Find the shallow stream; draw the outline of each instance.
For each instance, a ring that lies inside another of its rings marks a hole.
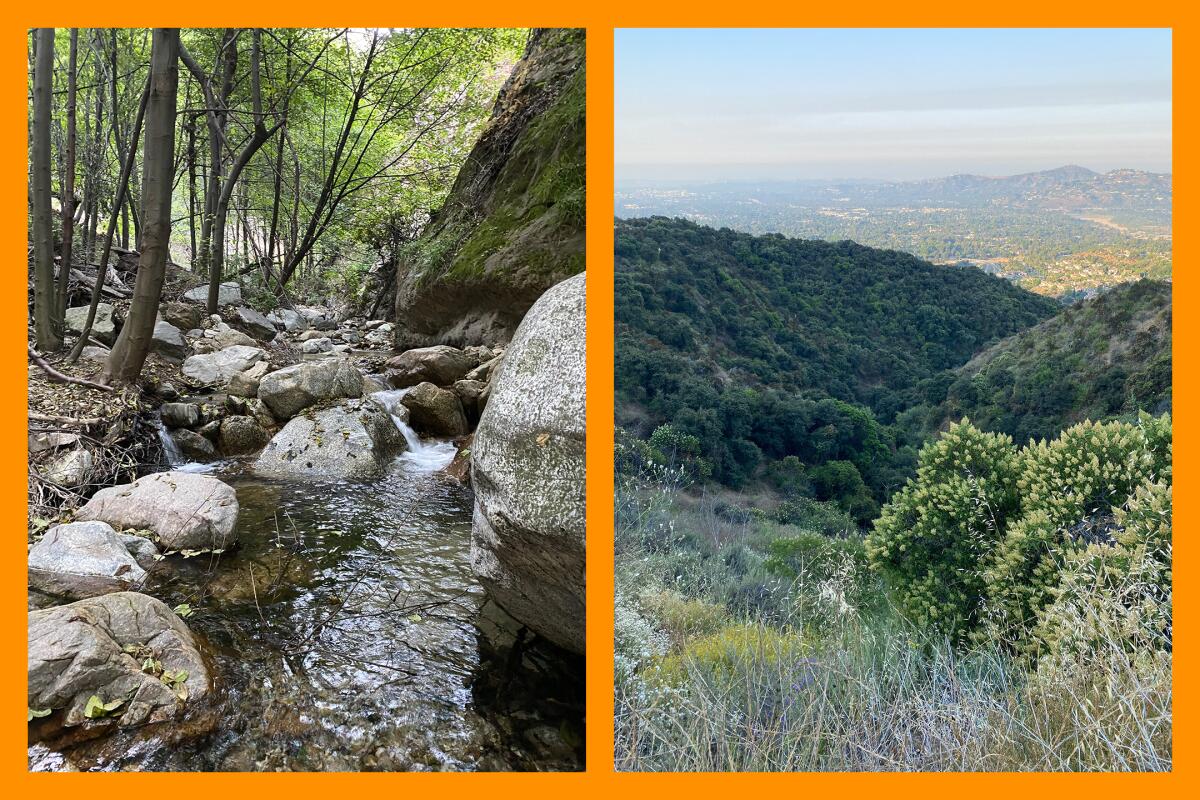
[[[471,491],[440,471],[455,454],[451,443],[421,441],[402,425],[410,446],[379,479],[360,483],[287,482],[254,477],[242,462],[182,466],[209,472],[237,489],[240,546],[223,554],[161,560],[145,590],[172,606],[187,602],[195,611],[185,621],[206,643],[216,674],[215,727],[167,745],[160,734],[122,733],[75,747],[64,756],[33,747],[31,768],[191,770],[427,770],[578,769],[582,767],[583,661],[537,640],[516,639],[519,627],[485,599],[470,565]]]

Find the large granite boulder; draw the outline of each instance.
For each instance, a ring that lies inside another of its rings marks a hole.
[[[197,384],[207,386],[224,385],[235,375],[246,370],[258,361],[267,357],[263,348],[240,345],[235,345],[209,354],[192,355],[185,360],[181,369],[183,374]]]
[[[253,398],[257,397],[259,386],[262,378],[268,373],[269,365],[267,361],[259,361],[253,366],[230,379],[227,389],[227,393],[234,396],[248,398]]]
[[[172,471],[147,475],[133,482],[100,490],[76,514],[77,520],[100,520],[118,529],[129,528],[151,530],[162,547],[169,550],[203,550],[227,548],[236,541],[235,527],[239,510],[235,491],[228,485],[210,476],[189,472]]]
[[[410,389],[401,397],[401,402],[410,411],[410,424],[416,430],[427,435],[452,437],[464,435],[469,431],[467,419],[458,396],[451,390],[439,388],[432,383],[424,382]]]
[[[200,328],[205,316],[203,309],[194,304],[179,302],[162,302],[159,307],[159,318],[183,331],[189,331]]]
[[[242,300],[241,290],[237,283],[227,282],[220,285],[218,293],[218,305],[221,306],[241,304]],[[192,302],[207,303],[208,297],[208,285],[192,288],[183,295],[184,299]]]
[[[86,485],[91,477],[94,464],[94,458],[91,451],[82,447],[66,451],[56,456],[39,469],[43,478],[50,482],[64,487],[75,488]]]
[[[85,715],[91,696],[96,696],[104,703],[123,702],[101,717],[123,727],[167,721],[178,717],[188,706],[204,699],[211,689],[211,677],[193,635],[179,617],[161,600],[134,592],[117,592],[28,613],[28,709],[63,711],[53,719],[61,727],[75,727],[91,720]],[[146,659],[156,660],[164,671],[142,670]]]
[[[330,360],[299,363],[270,373],[261,379],[258,390],[258,396],[266,405],[274,417],[279,420],[288,420],[303,409],[321,402],[343,398],[357,398],[361,396],[363,382],[362,373],[345,359],[331,358]]]
[[[407,388],[427,381],[441,387],[450,386],[480,364],[479,360],[463,350],[445,345],[439,345],[430,347],[411,349],[389,360],[386,365],[390,382],[397,388]]]
[[[160,354],[173,361],[181,361],[187,357],[192,350],[186,341],[181,330],[165,320],[158,320],[155,324],[152,335],[151,350]]]
[[[498,371],[471,448],[473,486],[476,498],[473,527],[473,565],[486,589],[509,614],[548,639],[568,649],[583,653],[585,645],[585,425],[586,417],[585,278],[580,274],[553,287],[533,305],[518,329]]]
[[[231,325],[258,340],[269,341],[275,337],[276,331],[274,324],[265,316],[253,308],[239,306],[233,310],[232,314],[227,316]]]
[[[297,312],[286,308],[280,308],[272,311],[265,317],[278,328],[288,332],[303,331],[308,327],[308,323],[305,317]]]
[[[307,412],[290,420],[259,455],[253,466],[255,472],[264,476],[290,478],[314,478],[328,480],[368,478],[377,474],[391,458],[405,449],[405,440],[388,414],[381,406],[370,400],[352,400],[341,405]]]
[[[113,305],[101,302],[97,306],[96,313],[91,330],[91,337],[109,346],[114,344],[117,334],[114,314],[115,310]],[[66,308],[65,317],[65,326],[68,331],[77,334],[81,333],[86,322],[89,306]]]
[[[150,540],[127,534],[118,534],[108,523],[92,521],[56,525],[31,547],[28,554],[28,586],[35,591],[60,597],[84,598],[140,586],[147,576],[145,568],[153,564],[157,550]]]

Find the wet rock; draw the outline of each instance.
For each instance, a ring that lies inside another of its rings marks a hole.
[[[249,369],[239,373],[232,378],[228,384],[227,391],[230,395],[249,398],[256,398],[261,380],[268,373],[269,365],[267,361],[258,361]]]
[[[97,305],[96,313],[91,330],[91,337],[105,344],[110,346],[115,342],[117,333],[114,315],[114,305],[102,302]],[[89,306],[80,306],[66,309],[65,316],[65,325],[67,330],[77,334],[81,333],[86,322]]]
[[[259,424],[268,429],[273,429],[278,423],[264,402],[256,397],[248,400],[246,405],[247,413],[255,419]]]
[[[175,386],[169,382],[158,384],[154,391],[159,397],[166,401],[174,401],[178,399],[179,393]]]
[[[230,324],[258,340],[269,341],[275,337],[276,331],[274,324],[265,316],[253,308],[239,306],[233,310],[230,320]]]
[[[196,426],[201,422],[202,414],[200,405],[196,403],[187,403],[174,402],[163,404],[160,409],[160,416],[163,424],[169,428],[191,428]]]
[[[338,406],[307,412],[290,420],[265,448],[254,463],[254,471],[259,474],[276,477],[307,477],[327,479],[356,479],[374,476],[394,456],[405,449],[405,441],[388,414],[378,404],[368,400],[354,400]]]
[[[237,305],[242,304],[242,297],[239,284],[231,282],[227,282],[220,285],[218,293],[218,306]],[[188,290],[183,296],[185,300],[198,303],[207,303],[209,287],[205,285]]]
[[[264,447],[271,439],[270,435],[252,416],[230,416],[221,421],[218,438],[219,448],[222,454],[228,456],[242,455],[255,452]]]
[[[47,480],[62,487],[76,488],[87,484],[94,462],[94,458],[91,452],[83,447],[71,450],[56,457],[41,469],[41,474]]]
[[[216,449],[210,440],[197,432],[185,429],[179,429],[171,432],[171,436],[180,449],[187,457],[199,462],[210,461],[216,458]]]
[[[437,387],[433,383],[425,382],[410,389],[401,400],[402,404],[410,410],[410,421],[413,428],[420,432],[435,436],[464,436],[469,430],[467,420],[458,397],[453,391]]]
[[[458,449],[451,463],[443,471],[461,483],[469,486],[470,480],[471,446],[474,438],[473,434],[455,443]]]
[[[320,402],[344,398],[356,398],[361,396],[363,382],[361,373],[345,359],[332,359],[327,361],[314,361],[297,364],[269,373],[260,381],[258,396],[266,405],[274,417],[279,420],[287,420],[303,409]]]
[[[306,354],[314,354],[334,351],[334,346],[332,340],[326,336],[321,338],[311,339],[302,342],[300,350]]]
[[[181,370],[183,374],[199,385],[224,385],[235,375],[246,370],[256,362],[265,358],[265,351],[258,347],[242,346],[238,345],[222,349],[210,354],[191,356],[185,360]]]
[[[477,359],[462,350],[444,345],[409,350],[387,361],[390,382],[397,388],[406,388],[425,382],[429,382],[437,386],[446,387],[460,379],[469,371],[480,363]]]
[[[150,349],[173,361],[181,361],[188,356],[191,350],[179,328],[164,320],[155,322]]]
[[[125,590],[140,585],[147,576],[144,566],[146,562],[153,563],[153,554],[158,551],[150,541],[134,536],[121,537],[108,523],[92,521],[57,525],[49,529],[41,540],[35,543],[28,553],[28,581],[31,589],[51,595],[76,599]],[[141,562],[131,550],[132,546],[143,557]]]
[[[202,702],[211,689],[211,679],[195,640],[185,624],[160,600],[134,592],[118,592],[28,613],[28,703],[30,709],[50,709],[63,712],[52,718],[59,727],[106,724],[127,727],[176,719],[188,706]],[[141,653],[160,662],[164,669],[188,674],[178,691],[156,676],[142,670]],[[94,694],[104,702],[125,701],[99,722],[91,722],[84,716],[88,701]]]
[[[163,548],[170,550],[201,550],[226,548],[236,541],[235,528],[239,507],[234,489],[215,478],[195,473],[172,471],[143,476],[132,483],[102,489],[76,513],[76,519],[104,521],[119,529],[131,528],[152,530]]]
[[[569,650],[584,653],[585,608],[584,595],[585,536],[585,279],[582,274],[556,285],[534,304],[520,325],[493,381],[491,394],[472,445],[472,480],[476,498],[473,529],[473,566],[488,591],[507,612],[544,637]]]

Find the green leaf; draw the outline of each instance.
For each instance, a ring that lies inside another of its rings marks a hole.
[[[49,716],[53,710],[48,708],[46,709],[38,709],[28,708],[28,721],[31,721],[36,718],[43,718]]]
[[[407,618],[410,623],[419,623],[422,621],[422,617],[418,614],[414,613]]]
[[[188,603],[183,603],[176,606],[172,611],[182,618],[188,617],[194,614],[194,611]]]
[[[100,718],[104,716],[104,702],[96,695],[92,695],[87,702],[85,706],[84,713],[85,718],[92,719]]]

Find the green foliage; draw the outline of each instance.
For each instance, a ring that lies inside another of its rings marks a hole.
[[[1100,573],[1130,560],[1129,552],[1161,551],[1169,538],[1169,511],[1164,532],[1161,493],[1169,490],[1171,473],[1170,418],[1143,415],[1138,423],[1082,423],[1067,430],[1055,441],[1032,443],[1018,453],[1007,436],[982,433],[964,421],[922,450],[917,476],[885,507],[868,541],[868,554],[874,566],[885,574],[903,610],[921,625],[933,625],[958,640],[967,634],[1036,649],[1046,643],[1029,638],[1041,612],[1059,596],[1064,574],[1077,569],[1079,552],[1098,548],[1088,560],[1111,561]],[[1136,496],[1142,498],[1128,510],[1124,505]],[[1043,622],[1041,637],[1055,626]]]
[[[725,627],[712,634],[688,642],[678,650],[662,657],[647,675],[653,683],[670,686],[681,686],[695,673],[703,678],[732,686],[748,672],[777,669],[782,665],[796,662],[806,651],[806,642],[799,634],[756,623],[744,623]]]
[[[728,613],[724,606],[695,599],[688,599],[673,591],[644,591],[638,598],[642,609],[666,634],[673,645],[680,645],[690,639],[717,633],[728,620]]]
[[[886,576],[902,609],[920,624],[932,626],[958,637],[974,626],[976,612],[985,588],[978,567],[1002,536],[1008,519],[1017,511],[1020,459],[1009,436],[981,432],[964,420],[921,450],[917,474],[884,508],[866,544],[871,563]]]

